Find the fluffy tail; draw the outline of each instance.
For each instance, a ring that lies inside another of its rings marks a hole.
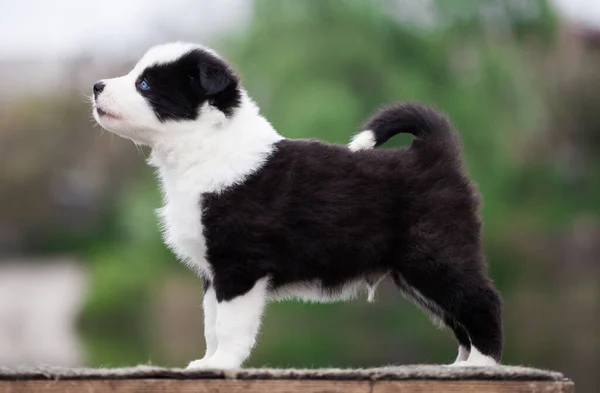
[[[363,131],[354,136],[348,146],[353,151],[374,148],[384,143],[393,136],[402,133],[409,133],[415,136],[411,148],[419,150],[423,150],[444,155],[448,157],[460,157],[460,143],[448,120],[444,115],[432,108],[418,103],[398,103],[384,107],[375,113],[363,126]]]

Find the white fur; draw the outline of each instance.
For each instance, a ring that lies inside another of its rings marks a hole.
[[[356,298],[360,289],[363,287],[364,283],[362,280],[358,280],[346,283],[339,291],[332,293],[323,288],[320,281],[316,280],[312,281],[291,284],[281,287],[276,290],[269,293],[269,300],[279,301],[293,299],[298,299],[306,302],[325,303],[350,300]]]
[[[351,140],[348,146],[351,151],[357,151],[366,149],[370,149],[374,147],[376,143],[375,134],[370,130],[365,130],[355,135]]]
[[[492,358],[488,356],[482,354],[475,346],[471,346],[469,357],[466,361],[466,365],[473,366],[494,366],[498,363]]]
[[[218,344],[216,329],[217,319],[217,301],[214,286],[212,286],[205,292],[203,300],[204,322],[204,331],[206,346],[206,352],[204,358],[205,360],[211,357],[216,352]]]
[[[188,366],[188,369],[208,368],[221,369],[239,368],[249,355],[251,350],[255,343],[257,334],[260,326],[260,321],[267,298],[268,278],[266,277],[257,281],[252,289],[244,295],[231,300],[217,303],[216,333],[218,345],[216,351],[212,356],[191,362]]]
[[[351,300],[357,298],[362,289],[366,289],[367,301],[372,303],[375,299],[375,293],[378,286],[387,276],[387,274],[383,274],[374,278],[374,281],[360,279],[347,282],[340,288],[333,292],[323,287],[320,280],[316,280],[294,283],[278,288],[269,292],[269,300],[280,301],[295,299],[315,303],[328,303]]]
[[[98,123],[106,129],[130,140],[137,144],[150,145],[161,133],[166,133],[168,128],[167,122],[161,124],[158,120],[152,109],[135,88],[135,84],[138,77],[137,73],[130,72],[129,74],[116,78],[104,80],[105,86],[103,91],[94,101],[94,117]],[[98,115],[98,108],[119,118],[117,119]]]
[[[449,366],[468,367],[479,367],[496,366],[497,362],[492,358],[488,356],[482,354],[475,346],[471,346],[471,349],[468,358],[465,360],[458,360],[454,363]]]
[[[386,278],[387,278],[387,274],[383,275],[382,275],[374,282],[369,283],[369,282],[366,283],[367,289],[367,301],[372,304],[375,300],[375,296],[376,290],[379,284]]]

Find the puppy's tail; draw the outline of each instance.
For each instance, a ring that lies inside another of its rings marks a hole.
[[[459,159],[460,155],[460,142],[449,121],[445,116],[431,107],[416,103],[398,103],[384,107],[375,113],[363,126],[363,130],[354,136],[348,146],[353,151],[369,149],[379,146],[395,135],[402,133],[409,133],[416,136],[411,145],[411,149],[433,154],[434,156]]]

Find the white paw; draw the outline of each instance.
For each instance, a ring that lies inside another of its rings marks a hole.
[[[499,364],[490,358],[486,359],[468,360],[460,360],[448,365],[450,367],[483,367],[496,366]]]
[[[238,362],[227,359],[216,357],[212,357],[207,359],[201,359],[190,362],[186,369],[233,369],[241,367]]]
[[[207,366],[208,360],[209,359],[199,359],[197,360],[191,361],[186,368],[187,369],[189,370],[194,369],[204,369],[211,368]]]
[[[484,355],[474,346],[472,346],[470,353],[467,360],[463,362],[459,362],[463,366],[479,367],[496,366],[498,363],[494,359],[489,356]]]
[[[466,360],[458,360],[451,364],[446,365],[449,367],[461,367],[470,366]]]

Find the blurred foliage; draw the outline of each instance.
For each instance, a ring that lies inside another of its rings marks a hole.
[[[129,175],[143,164],[129,159],[132,148],[124,144],[112,144],[110,138],[103,138],[92,125],[89,104],[75,89],[68,89],[65,93],[54,96],[50,99],[42,95],[17,99],[0,105],[0,256],[26,250],[30,253],[64,252],[83,252],[99,240],[110,238],[114,193]],[[112,160],[105,159],[110,155]]]
[[[492,276],[505,298],[506,362],[558,368],[575,378],[582,391],[599,383],[590,371],[600,362],[599,317],[599,249],[600,151],[600,71],[589,64],[598,64],[598,51],[584,47],[571,34],[565,39],[547,0],[365,1],[354,0],[282,1],[256,0],[251,24],[241,32],[223,38],[218,49],[228,57],[242,76],[244,86],[279,132],[290,138],[315,138],[345,144],[371,112],[383,104],[412,99],[433,105],[448,115],[462,136],[468,170],[484,196],[485,248]],[[149,167],[136,172],[105,207],[106,216],[90,236],[48,236],[40,249],[83,252],[92,270],[92,289],[81,321],[90,365],[110,366],[150,362],[180,366],[192,356],[201,356],[201,345],[173,354],[156,344],[174,339],[154,332],[152,323],[170,310],[168,323],[176,327],[171,336],[186,336],[184,325],[177,323],[188,313],[199,313],[201,300],[174,296],[157,309],[156,302],[166,278],[190,274],[163,245],[153,212],[160,204],[159,192]],[[376,304],[366,304],[364,298],[347,304],[312,305],[289,303],[269,305],[260,341],[248,365],[299,366],[363,366],[388,363],[452,362],[455,345],[451,333],[434,329],[423,313],[401,298],[392,286],[382,285]],[[565,330],[577,332],[579,337],[560,346]],[[408,136],[398,136],[385,147],[410,143]],[[175,287],[200,286],[200,282],[176,281]],[[552,307],[563,304],[565,318]],[[200,328],[190,335],[202,335]]]

